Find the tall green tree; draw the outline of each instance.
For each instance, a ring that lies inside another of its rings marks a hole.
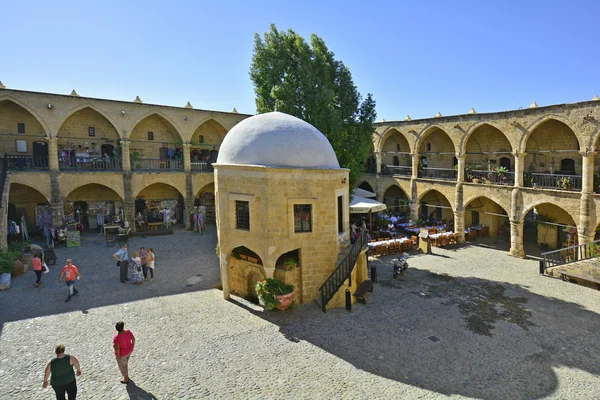
[[[329,51],[323,39],[314,34],[310,38],[310,44],[292,30],[280,31],[272,24],[262,39],[259,34],[255,34],[255,43],[250,74],[255,89],[257,111],[261,113],[280,111],[297,117],[311,124],[321,131],[329,140],[342,167],[350,169],[350,186],[354,187],[358,179],[364,174],[367,155],[370,149],[374,130],[373,123],[376,117],[375,102],[370,94],[363,100],[354,83],[350,72],[343,62],[335,59],[333,52]]]

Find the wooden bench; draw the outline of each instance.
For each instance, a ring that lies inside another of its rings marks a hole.
[[[150,222],[152,223],[148,223],[148,228],[149,226],[150,231],[156,231],[160,228],[159,227],[162,229],[165,227],[163,222]]]
[[[373,282],[370,280],[365,280],[359,285],[357,289],[354,293],[353,295],[357,298],[357,301],[363,304],[366,304],[366,296],[372,292],[373,290]]]

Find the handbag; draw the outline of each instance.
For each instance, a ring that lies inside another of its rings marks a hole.
[[[46,263],[44,263],[46,262],[42,263],[43,270],[43,274],[46,274],[50,272],[50,271]]]
[[[121,263],[121,261],[117,261],[116,266],[120,267]]]

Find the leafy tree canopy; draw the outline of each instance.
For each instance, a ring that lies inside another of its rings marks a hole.
[[[321,131],[329,140],[342,167],[350,169],[350,186],[354,187],[356,182],[365,171],[366,156],[370,149],[374,130],[373,123],[376,117],[375,102],[370,94],[363,100],[354,83],[350,72],[343,62],[336,59],[323,40],[315,34],[311,35],[310,44],[292,30],[279,31],[273,23],[262,39],[259,34],[255,34],[255,42],[250,75],[255,88],[257,111],[261,113],[280,111],[297,117],[311,124]]]

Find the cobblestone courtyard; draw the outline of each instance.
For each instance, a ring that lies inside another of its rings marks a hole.
[[[238,299],[226,303],[218,289],[219,277],[214,226],[203,236],[183,231],[169,236],[131,239],[131,252],[141,246],[155,248],[157,259],[156,280],[138,286],[120,283],[112,255],[118,248],[108,248],[98,235],[85,234],[82,248],[56,250],[59,261],[43,279],[42,288],[34,289],[35,276],[31,271],[13,281],[13,288],[0,294],[0,399],[52,399],[52,389],[41,389],[43,369],[56,343],[62,343],[81,360],[83,374],[78,380],[80,399],[286,399],[290,398],[357,399],[453,398],[510,399],[526,398],[587,399],[600,397],[600,291],[538,276],[536,260],[516,260],[499,251],[479,246],[445,250],[434,248],[434,255],[410,257],[410,267],[403,281],[391,280],[392,266],[374,259],[371,265],[377,265],[379,280],[366,305],[356,304],[351,313],[339,309],[323,314],[316,304],[303,305],[294,311],[265,313],[258,307]],[[137,346],[130,362],[131,385],[122,385],[111,347],[114,323],[122,319],[136,336]],[[84,278],[77,284],[80,294],[65,304],[66,286],[57,282],[61,267],[67,257],[73,258]]]

